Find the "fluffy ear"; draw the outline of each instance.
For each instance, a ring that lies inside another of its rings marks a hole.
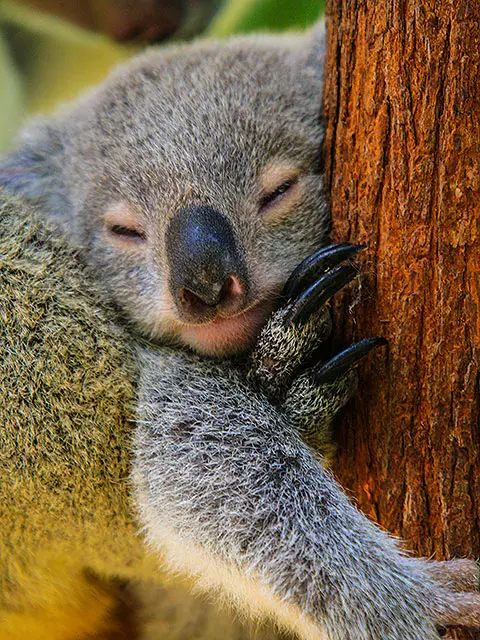
[[[326,28],[325,21],[321,20],[315,24],[315,26],[311,29],[309,34],[310,40],[310,50],[308,60],[309,64],[314,67],[316,71],[321,77],[322,82],[323,84],[323,78],[325,58],[326,48]]]
[[[68,210],[68,206],[63,174],[65,159],[64,147],[60,132],[49,121],[36,121],[22,133],[17,149],[0,160],[0,186],[13,193],[23,196],[41,209],[49,217],[62,219]]]

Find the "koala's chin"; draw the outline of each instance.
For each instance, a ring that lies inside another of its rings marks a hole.
[[[175,333],[181,343],[199,353],[219,357],[227,357],[242,353],[252,349],[261,330],[273,310],[273,303],[264,301],[234,316],[228,317],[217,316],[214,320],[207,323],[195,324],[178,324]]]

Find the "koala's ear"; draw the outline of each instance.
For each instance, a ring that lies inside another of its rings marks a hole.
[[[63,169],[65,162],[65,152],[60,131],[47,121],[36,121],[21,134],[17,148],[5,157],[0,159],[0,186],[15,194],[21,195],[44,211],[48,217],[64,217],[68,206],[64,181]]]
[[[308,60],[309,65],[315,68],[316,72],[321,76],[321,80],[323,84],[324,67],[326,48],[326,27],[325,20],[321,20],[309,31],[310,45]]]

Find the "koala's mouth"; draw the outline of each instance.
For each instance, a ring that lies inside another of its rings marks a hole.
[[[207,323],[180,326],[180,333],[182,341],[199,352],[212,355],[223,356],[231,355],[245,351],[252,348],[258,335],[274,308],[274,301],[262,300],[251,306],[247,310],[230,317],[225,317],[218,315],[211,321]]]

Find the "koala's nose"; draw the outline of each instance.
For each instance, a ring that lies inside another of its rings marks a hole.
[[[247,274],[242,250],[238,246],[228,219],[210,206],[191,206],[182,209],[173,217],[167,229],[166,238],[166,248],[170,271],[170,289],[181,319],[191,323],[209,322],[217,315],[228,317],[239,313],[246,305],[248,290]]]

